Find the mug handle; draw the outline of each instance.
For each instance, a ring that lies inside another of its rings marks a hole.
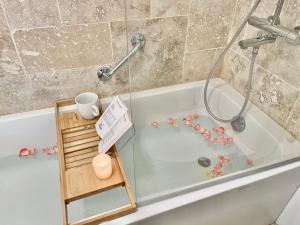
[[[94,104],[92,107],[93,111],[93,115],[96,116],[98,116],[100,113],[98,107],[97,108]]]

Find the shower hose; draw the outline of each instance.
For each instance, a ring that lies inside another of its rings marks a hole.
[[[249,19],[255,11],[259,5],[261,1],[262,0],[257,0],[251,9],[249,13],[240,26],[235,34],[232,38],[228,45],[226,47],[222,52],[213,66],[210,70],[206,81],[204,92],[204,101],[207,112],[216,120],[222,122],[232,122],[239,118],[243,114],[246,107],[248,103],[250,97],[250,93],[252,88],[252,82],[254,66],[256,57],[258,53],[258,48],[253,48],[250,66],[248,79],[245,90],[246,94],[244,102],[242,107],[240,111],[237,115],[230,119],[224,119],[220,118],[213,113],[210,108],[208,104],[207,97],[207,92],[209,83],[212,77],[216,70],[217,69],[224,58],[225,55],[229,49],[233,44],[246,25]]]

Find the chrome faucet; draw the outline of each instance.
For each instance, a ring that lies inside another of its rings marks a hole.
[[[258,47],[262,45],[271,43],[275,42],[278,37],[285,39],[288,42],[294,45],[300,45],[300,26],[298,26],[293,29],[288,28],[280,25],[280,15],[284,4],[284,0],[278,0],[277,6],[273,16],[271,16],[267,19],[254,16],[251,16],[248,20],[248,24],[249,24],[265,32],[265,35],[260,34],[257,38],[239,41],[239,46],[243,49],[250,47]]]
[[[271,35],[268,34],[264,35],[265,34],[261,31],[259,32],[258,33],[256,38],[255,38],[243,40],[239,42],[239,46],[243,49],[246,49],[250,47],[256,48],[254,47],[260,47],[262,45],[274,43],[276,40],[276,38]]]

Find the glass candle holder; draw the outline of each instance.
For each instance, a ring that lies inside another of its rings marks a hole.
[[[106,179],[110,177],[111,177],[112,173],[112,161],[110,156],[106,154],[99,154],[93,158],[92,162],[93,166],[96,176],[100,179]]]

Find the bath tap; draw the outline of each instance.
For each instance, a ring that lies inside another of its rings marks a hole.
[[[286,40],[290,43],[296,45],[300,45],[300,34],[297,26],[296,28],[292,29],[279,25],[272,24],[272,19],[268,19],[260,18],[253,16],[254,17],[250,17],[250,19],[248,21],[249,24],[262,30],[267,32],[274,37],[280,37]]]
[[[294,45],[300,45],[300,26],[297,26],[293,29],[288,28],[280,25],[280,15],[284,4],[284,0],[278,0],[277,6],[273,16],[271,16],[268,18],[260,18],[255,16],[251,16],[248,20],[248,24],[253,26],[267,33],[266,35],[258,37],[258,38],[243,40],[239,42],[239,46],[243,49],[250,47],[255,47],[275,42],[278,37],[285,39],[288,42]]]
[[[265,36],[263,33],[264,32],[258,32],[258,34],[256,38],[249,39],[243,40],[239,42],[239,46],[243,49],[246,49],[250,47],[256,48],[254,47],[260,47],[262,45],[274,43],[276,40],[276,38],[271,35],[266,34]]]

